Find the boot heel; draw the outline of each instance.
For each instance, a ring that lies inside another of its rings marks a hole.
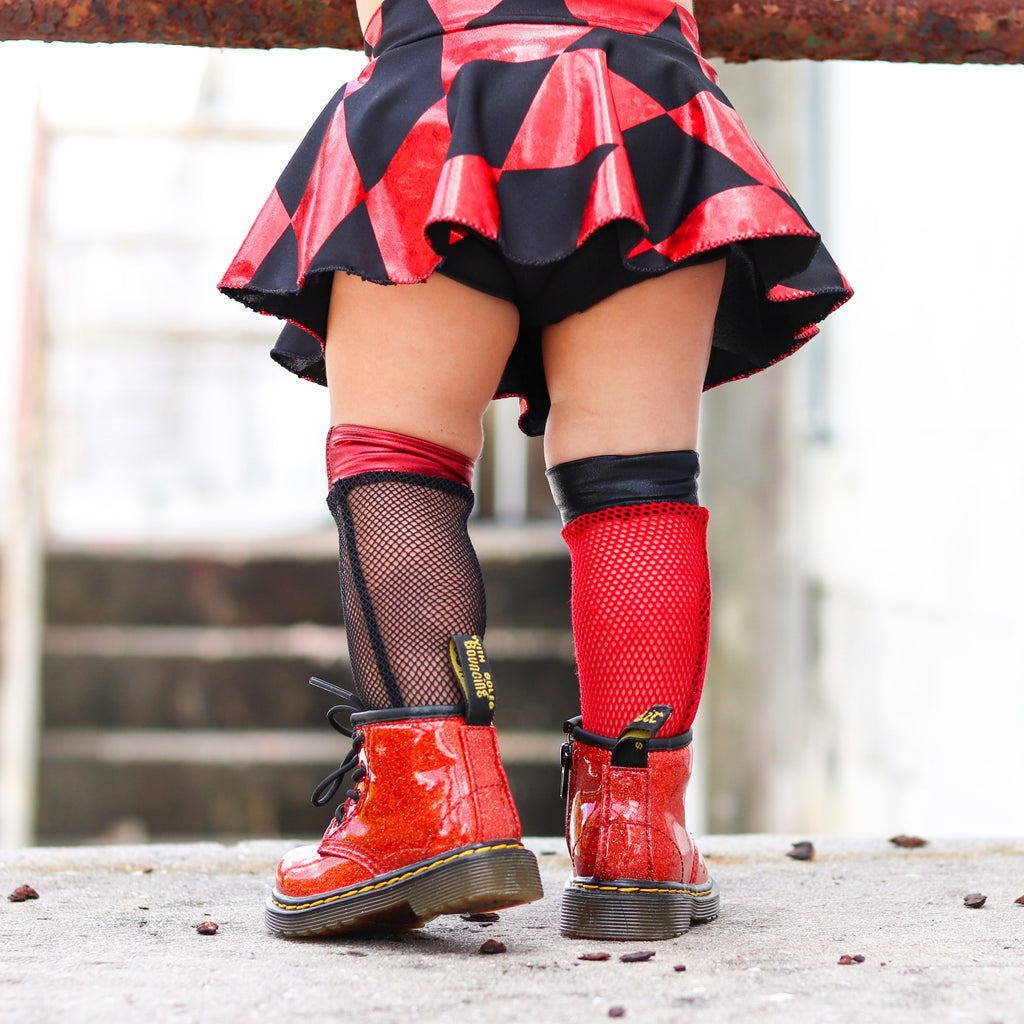
[[[291,898],[276,890],[267,901],[266,922],[270,931],[286,936],[300,937],[368,930],[399,930],[419,928],[439,915],[499,910],[542,899],[543,893],[535,856],[514,840],[459,849],[357,885],[318,894],[312,898]]]
[[[560,932],[564,937],[628,941],[668,939],[685,933],[692,923],[703,923],[718,917],[719,893],[713,883],[700,887],[660,884],[647,881],[606,883],[595,880],[570,880],[564,891],[561,905]]]
[[[719,913],[719,893],[686,827],[683,799],[691,768],[690,732],[658,740],[656,734],[673,709],[666,705],[654,705],[636,718],[616,739],[585,732],[577,718],[566,723],[568,738],[562,752],[563,790],[568,799],[567,840],[574,868],[564,890],[561,908],[561,934],[568,937],[629,941],[666,939],[686,933],[692,923],[712,921]]]
[[[487,912],[511,907],[541,899],[544,895],[535,856],[520,845],[511,843],[488,847],[455,857],[424,874],[408,898],[416,917],[427,919],[443,914]]]

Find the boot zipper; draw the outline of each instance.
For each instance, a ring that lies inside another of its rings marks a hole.
[[[572,739],[571,736],[561,745],[560,757],[561,775],[560,798],[564,800],[568,797],[572,759]]]

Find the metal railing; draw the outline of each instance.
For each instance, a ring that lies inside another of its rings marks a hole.
[[[757,59],[843,59],[951,63],[1024,63],[1024,9],[1014,0],[786,0],[766,4],[758,0],[696,0],[704,54],[739,62]],[[167,4],[136,0],[112,4],[89,3],[84,0],[0,0],[0,38],[97,42],[156,42],[221,47],[316,47],[361,48],[361,36],[352,0],[303,0],[287,4],[274,0],[248,0],[229,4],[223,0],[192,0],[187,4]]]

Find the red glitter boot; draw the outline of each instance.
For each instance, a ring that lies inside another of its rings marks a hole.
[[[653,738],[673,709],[655,705],[632,723],[615,739],[583,731],[578,718],[566,723],[568,739],[562,750],[563,784],[567,797],[567,839],[574,873],[565,886],[561,908],[561,934],[571,937],[631,941],[669,938],[686,932],[692,922],[710,921],[718,915],[719,893],[685,825],[684,797],[692,766],[691,732],[659,740]]]
[[[535,857],[522,846],[520,824],[499,758],[492,718],[494,702],[490,673],[479,637],[459,636],[452,640],[452,661],[466,694],[466,707],[397,708],[351,714],[353,752],[316,790],[313,800],[318,806],[330,800],[347,771],[354,769],[352,788],[318,845],[294,849],[279,865],[276,886],[267,903],[266,920],[270,930],[285,936],[312,936],[361,930],[418,928],[440,914],[492,911],[540,899],[543,895]],[[341,705],[328,715],[333,726],[347,733],[336,721]]]

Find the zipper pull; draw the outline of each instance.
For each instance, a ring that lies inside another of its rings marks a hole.
[[[570,736],[561,746],[560,756],[561,776],[560,796],[562,800],[566,800],[568,796],[570,779],[570,773],[572,762],[572,740]]]

